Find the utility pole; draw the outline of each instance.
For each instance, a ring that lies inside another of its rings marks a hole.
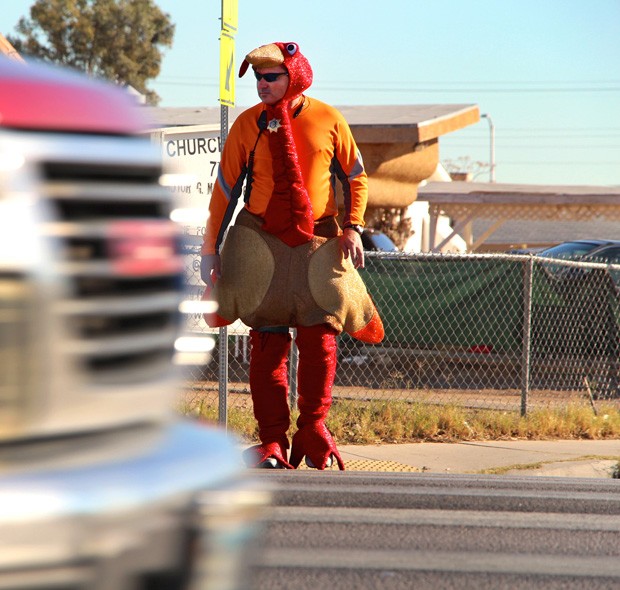
[[[496,168],[495,159],[495,127],[491,118],[490,115],[485,113],[481,115],[481,118],[485,118],[489,124],[490,140],[490,162],[489,181],[494,184],[495,181],[495,166]]]
[[[221,111],[220,134],[222,147],[226,141],[229,127],[228,108],[235,105],[235,76],[234,67],[235,35],[237,31],[238,13],[238,0],[221,0],[220,61],[220,95]],[[219,328],[219,384],[218,423],[227,429],[228,401],[228,330],[226,326]]]

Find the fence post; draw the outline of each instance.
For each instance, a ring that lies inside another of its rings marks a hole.
[[[298,356],[298,350],[295,342],[296,330],[293,330],[293,339],[289,359],[289,405],[292,411],[297,407],[297,401],[298,397],[297,384]]]
[[[615,312],[617,297],[616,287],[612,273],[609,266],[606,271],[607,285],[607,306],[608,338],[607,351],[610,362],[609,367],[610,373],[609,386],[609,390],[607,394],[608,399],[617,399],[620,394],[620,365],[619,361],[620,351],[620,340],[618,332],[618,317]]]
[[[219,377],[218,400],[218,423],[227,429],[227,405],[228,400],[227,396],[228,388],[228,331],[226,326],[219,328]],[[221,108],[221,118],[220,125],[221,145],[225,143],[228,133],[228,107],[222,103]]]
[[[534,257],[530,254],[529,260],[524,263],[524,279],[523,283],[524,287],[523,308],[524,312],[523,331],[522,357],[521,364],[521,416],[526,416],[527,410],[530,381],[531,341],[532,290],[533,282],[533,271]]]
[[[219,381],[218,394],[218,423],[227,429],[227,405],[228,400],[227,396],[228,374],[228,340],[227,327],[221,327],[219,330],[219,366],[218,377]]]

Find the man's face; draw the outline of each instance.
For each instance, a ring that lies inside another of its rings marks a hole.
[[[260,100],[267,105],[273,105],[282,99],[288,89],[289,79],[285,68],[281,66],[274,66],[276,67],[258,68],[255,70],[255,74],[263,75],[280,74],[273,82],[268,82],[264,77],[257,81],[257,90]]]

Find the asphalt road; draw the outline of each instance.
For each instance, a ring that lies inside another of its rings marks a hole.
[[[620,589],[620,481],[611,479],[597,479],[385,473],[290,471],[267,471],[258,475],[275,486],[275,506],[268,516],[252,576],[254,590],[328,590],[399,589],[431,590],[470,589]]]

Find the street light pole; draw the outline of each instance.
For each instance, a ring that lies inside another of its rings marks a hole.
[[[482,114],[481,117],[486,119],[489,125],[490,139],[490,166],[489,181],[494,184],[495,180],[495,127],[491,118],[489,114]]]

